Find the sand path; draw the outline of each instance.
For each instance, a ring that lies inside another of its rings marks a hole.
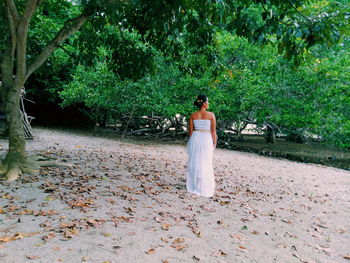
[[[210,199],[195,196],[187,193],[185,187],[186,157],[185,146],[157,143],[124,141],[73,134],[52,130],[38,129],[40,140],[28,142],[27,147],[30,154],[41,154],[66,160],[74,164],[74,168],[43,168],[37,176],[24,175],[15,183],[0,182],[0,240],[9,242],[0,242],[0,262],[10,263],[33,262],[98,262],[133,262],[161,262],[165,263],[186,262],[263,262],[318,262],[322,263],[341,262],[350,262],[350,172],[318,165],[298,163],[285,160],[271,159],[247,153],[216,149],[214,155],[214,163],[217,187],[215,197]],[[7,145],[6,141],[0,140],[0,155],[4,156]]]

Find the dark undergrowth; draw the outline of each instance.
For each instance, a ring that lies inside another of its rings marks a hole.
[[[343,169],[350,170],[350,151],[328,146],[318,142],[297,143],[291,142],[281,138],[277,138],[275,144],[267,144],[263,136],[257,135],[244,135],[243,140],[237,140],[233,137],[219,138],[218,148],[254,153],[268,157],[286,159],[299,162],[308,163],[312,163],[324,165]],[[110,138],[127,142],[147,143],[146,144],[152,143],[180,144],[185,145],[187,141],[187,137],[183,136],[176,136],[174,133],[164,137],[155,137],[151,135],[127,135],[123,137],[122,133],[112,129],[102,129],[92,130],[72,129],[56,127],[50,129],[59,130],[75,134],[77,134]],[[41,127],[36,127],[40,129]]]

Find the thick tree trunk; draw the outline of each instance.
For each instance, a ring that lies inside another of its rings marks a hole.
[[[7,168],[6,176],[8,180],[16,180],[21,173],[21,167],[25,165],[26,160],[25,149],[25,139],[22,118],[20,110],[20,100],[21,86],[18,86],[18,82],[14,82],[13,86],[9,89],[6,100],[6,104],[5,111],[7,118],[8,135],[9,143],[9,147],[7,155],[5,159],[5,164]]]

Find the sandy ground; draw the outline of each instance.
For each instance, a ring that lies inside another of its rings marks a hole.
[[[0,262],[48,262],[95,262],[99,263],[132,262],[160,262],[164,263],[187,262],[291,262],[320,262],[324,263],[339,262],[350,262],[350,172],[334,168],[267,158],[247,153],[216,149],[214,155],[214,163],[217,187],[215,197],[210,199],[187,194],[185,187],[186,154],[184,145],[124,141],[73,134],[50,130],[40,129],[37,133],[41,138],[27,143],[29,154],[41,154],[73,163],[74,168],[43,168],[37,176],[23,175],[19,181],[12,183],[0,182],[0,242]],[[3,139],[0,143],[0,155],[4,156],[7,145]]]

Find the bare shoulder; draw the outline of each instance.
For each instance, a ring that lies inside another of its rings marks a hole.
[[[209,115],[211,119],[215,119],[215,114],[212,112],[207,112]]]
[[[190,118],[192,119],[196,118],[196,117],[198,114],[198,112],[195,112],[191,114]]]

